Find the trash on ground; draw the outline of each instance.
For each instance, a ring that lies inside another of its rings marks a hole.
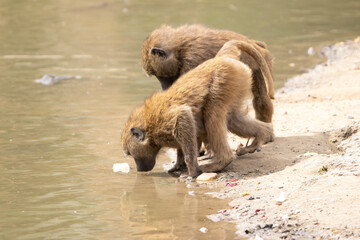
[[[203,233],[207,233],[208,231],[208,229],[204,227],[200,228],[200,231]]]
[[[250,194],[249,192],[245,192],[241,194],[243,195],[241,196],[246,196]]]
[[[113,164],[113,172],[117,172],[128,173],[130,170],[129,164],[127,163],[117,163]]]
[[[282,203],[286,200],[284,192],[281,192],[279,197],[277,198],[272,199],[277,202],[275,203],[278,205],[282,205]]]
[[[233,187],[237,185],[237,183],[235,182],[227,182],[226,185],[227,186]]]

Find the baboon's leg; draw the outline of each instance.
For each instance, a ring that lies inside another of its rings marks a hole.
[[[205,127],[207,134],[207,138],[209,143],[210,149],[212,149],[214,153],[214,157],[210,160],[205,160],[200,163],[200,168],[205,172],[215,172],[223,170],[227,166],[234,160],[234,156],[229,145],[227,141],[226,111],[224,112],[223,106],[217,103],[213,103],[212,108],[204,114],[205,123]]]
[[[253,101],[253,105],[257,119],[264,122],[271,123],[272,121],[273,109],[273,105],[269,96],[268,95],[266,87],[264,84],[258,84],[265,82],[264,79],[263,75],[260,69],[258,69],[253,71],[253,80],[252,85]]]
[[[253,119],[239,111],[233,110],[228,116],[228,127],[229,131],[241,137],[248,138],[254,137],[254,140],[251,145],[243,148],[239,147],[236,151],[238,155],[242,155],[248,153],[252,153],[257,150],[261,150],[261,146],[269,139],[273,138],[272,124],[266,123]]]
[[[177,159],[175,164],[172,168],[168,170],[168,172],[181,171],[181,170],[186,168],[186,163],[185,165],[184,157],[183,153],[181,149],[177,149]]]

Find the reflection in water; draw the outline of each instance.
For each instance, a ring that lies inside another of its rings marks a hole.
[[[223,224],[216,224],[209,221],[205,216],[221,206],[221,202],[203,194],[208,189],[196,188],[196,194],[199,196],[192,196],[188,194],[189,189],[185,187],[183,183],[176,183],[176,179],[172,178],[161,169],[150,174],[138,174],[130,176],[126,181],[112,185],[112,187],[103,188],[101,195],[106,196],[106,201],[102,202],[101,208],[106,209],[110,209],[113,211],[106,211],[98,217],[103,222],[107,222],[110,230],[100,237],[105,238],[112,239],[120,235],[126,238],[167,239],[200,239],[204,235],[198,230],[206,225],[210,230],[211,238],[216,239],[227,237],[232,240],[235,236],[231,225],[223,229]]]
[[[165,173],[160,165],[169,160],[163,156],[151,174],[136,174],[134,162],[123,157],[120,142],[120,135],[122,127],[132,109],[160,87],[155,78],[146,78],[141,69],[140,58],[142,42],[153,29],[165,23],[176,26],[186,23],[202,23],[209,26],[232,30],[266,42],[275,57],[275,77],[277,86],[281,85],[282,81],[319,61],[318,57],[309,57],[306,50],[311,46],[318,50],[321,46],[331,42],[354,38],[360,31],[360,2],[356,0],[339,1],[279,0],[269,2],[240,0],[208,1],[174,1],[170,3],[164,0],[144,1],[137,0],[89,1],[84,0],[34,1],[0,0],[0,193],[0,239],[192,239],[232,239],[234,235],[233,225],[224,223],[214,224],[204,216],[225,207],[224,203],[200,194],[209,190],[198,188],[188,188]],[[50,86],[44,86],[33,82],[46,74],[61,76],[82,76]],[[128,162],[132,168],[129,174],[116,174],[111,171],[114,162]],[[210,228],[206,235],[198,230],[202,227]],[[187,194],[195,189],[195,197]]]

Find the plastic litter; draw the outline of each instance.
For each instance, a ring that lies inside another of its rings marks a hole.
[[[279,197],[277,198],[272,199],[275,201],[277,205],[282,205],[282,203],[286,200],[284,192],[281,192]]]
[[[113,164],[113,172],[117,172],[128,173],[130,170],[129,164],[127,163],[117,163]]]
[[[41,79],[36,79],[35,82],[38,83],[49,86],[49,85],[53,85],[60,82],[60,81],[64,80],[73,79],[73,78],[77,79],[81,79],[81,76],[58,76],[49,74],[45,74]]]
[[[200,228],[200,231],[203,233],[207,233],[208,231],[208,229],[204,227]]]

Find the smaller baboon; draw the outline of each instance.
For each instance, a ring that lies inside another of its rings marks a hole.
[[[274,98],[274,91],[272,73],[273,58],[270,53],[266,48],[266,44],[259,41],[249,39],[245,36],[231,31],[213,29],[205,27],[201,25],[185,25],[177,28],[173,28],[169,26],[164,26],[153,31],[144,42],[142,48],[142,66],[147,75],[155,75],[160,82],[163,90],[168,88],[182,75],[205,61],[214,57],[225,43],[230,40],[237,40],[244,41],[252,45],[262,55],[266,62],[271,73],[271,77],[266,79],[266,87],[264,84],[264,77],[258,62],[246,52],[242,53],[239,59],[250,67],[253,73],[252,78],[253,78],[252,85],[253,102],[256,118],[265,122],[272,122],[273,109],[273,105],[270,98]]]
[[[134,158],[138,171],[149,171],[154,167],[159,150],[163,147],[177,148],[177,162],[170,171],[179,170],[186,165],[190,177],[197,177],[202,171],[209,172],[220,171],[230,164],[235,157],[227,141],[227,129],[241,137],[255,137],[253,143],[249,146],[239,150],[239,155],[255,151],[273,133],[271,124],[249,118],[244,110],[244,102],[250,93],[251,85],[251,71],[248,66],[238,60],[242,50],[247,51],[259,62],[266,76],[270,74],[265,61],[255,48],[247,43],[239,41],[228,41],[214,58],[206,61],[182,76],[166,91],[154,93],[143,105],[136,109],[131,115],[123,130],[122,141],[124,151]],[[198,152],[198,144],[206,139],[214,154],[213,159],[200,166],[197,160]]]

